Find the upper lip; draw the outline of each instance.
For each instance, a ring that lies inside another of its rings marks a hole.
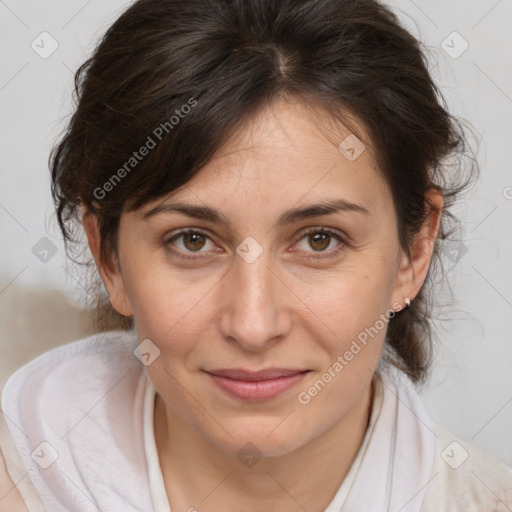
[[[294,375],[308,371],[307,370],[280,368],[266,368],[268,369],[255,370],[233,369],[221,369],[208,371],[207,373],[236,380],[255,381],[267,380]]]

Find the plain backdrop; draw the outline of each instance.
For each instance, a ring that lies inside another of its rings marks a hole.
[[[512,3],[508,0],[431,0],[427,1],[396,0],[391,3],[407,27],[422,41],[428,51],[432,73],[453,113],[471,122],[481,140],[476,148],[482,176],[457,210],[462,219],[458,242],[446,249],[447,279],[457,302],[438,311],[436,368],[428,385],[423,390],[424,402],[433,419],[459,437],[484,449],[512,467],[512,229],[512,174],[511,170],[512,122],[512,32],[510,26]],[[55,222],[51,201],[47,161],[49,152],[70,113],[73,73],[90,53],[98,39],[129,2],[118,0],[0,0],[0,323],[0,387],[14,369],[53,346],[79,339],[92,331],[88,316],[80,310],[79,298],[83,293],[82,285],[66,262],[63,244]]]

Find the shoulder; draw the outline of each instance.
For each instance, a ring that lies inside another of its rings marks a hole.
[[[7,427],[7,421],[3,413],[4,412],[0,412],[0,512],[43,512],[43,507],[31,482],[27,476],[27,472],[18,455]]]
[[[125,358],[129,352],[133,356],[133,351],[137,344],[135,331],[114,330],[95,334],[78,340],[69,342],[51,349],[39,355],[12,373],[10,380],[14,376],[32,371],[48,364],[61,363],[65,363],[68,365],[76,363],[86,364],[91,360],[107,355],[117,360]]]
[[[55,474],[64,469],[81,468],[88,454],[81,449],[84,439],[88,440],[90,452],[98,444],[97,451],[101,451],[103,439],[109,435],[117,439],[126,438],[127,446],[136,445],[140,435],[139,423],[133,414],[141,408],[144,391],[143,365],[134,352],[139,344],[133,331],[109,331],[59,346],[42,354],[15,371],[6,382],[1,394],[0,435],[0,498],[6,494],[5,500],[0,499],[0,512],[43,512],[39,499],[41,491],[47,488],[46,480],[50,465]],[[36,450],[43,454],[42,463],[32,457]],[[66,482],[59,482],[60,488],[65,489]],[[117,419],[114,423],[111,414]],[[24,502],[29,508],[23,508]]]
[[[6,463],[1,451],[0,452],[0,512],[29,512],[23,499],[17,487],[7,471]]]
[[[13,400],[21,399],[20,395],[28,393],[32,390],[41,390],[52,383],[58,383],[65,386],[81,385],[83,379],[87,377],[92,381],[98,382],[98,378],[105,369],[118,373],[131,368],[135,369],[139,366],[134,354],[137,343],[135,334],[131,331],[107,331],[56,347],[40,355],[27,363],[13,373],[6,382],[2,391],[2,402],[3,408],[9,408]]]
[[[437,424],[433,424],[433,429],[436,436],[436,450],[434,462],[422,505],[421,512],[437,512],[441,510],[449,510],[469,512],[510,512],[512,508],[512,469],[488,453],[465,441],[455,436]]]
[[[16,435],[18,430],[11,425],[16,425],[21,429],[25,424],[29,429],[35,422],[48,425],[57,420],[67,422],[72,421],[68,413],[70,408],[77,408],[77,415],[82,410],[91,406],[114,386],[128,392],[138,386],[144,368],[134,352],[138,345],[137,337],[134,331],[123,331],[119,330],[97,334],[56,347],[40,355],[17,370],[9,377],[3,388],[1,397],[2,411],[10,421],[8,423],[11,434]]]

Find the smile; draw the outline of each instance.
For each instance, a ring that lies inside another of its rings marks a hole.
[[[271,399],[288,390],[300,382],[309,371],[305,370],[275,369],[275,368],[255,372],[242,370],[217,370],[210,372],[206,372],[217,386],[230,395],[240,399],[253,401]]]

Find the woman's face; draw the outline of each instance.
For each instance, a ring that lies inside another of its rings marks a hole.
[[[351,137],[338,147],[351,133],[343,126],[326,138],[320,117],[299,103],[280,101],[251,120],[194,179],[165,199],[121,216],[119,236],[120,272],[105,279],[114,307],[123,314],[133,314],[139,341],[145,341],[147,371],[169,411],[222,450],[235,454],[249,441],[265,455],[284,454],[306,444],[348,417],[369,392],[371,380],[382,350],[388,319],[404,305],[404,297],[411,296],[410,267],[399,245],[395,212],[389,189],[377,170],[370,146],[360,154]],[[278,369],[274,375],[252,375],[256,380],[236,372],[214,377],[222,370],[252,371]],[[321,211],[326,204],[337,205],[330,213]]]

